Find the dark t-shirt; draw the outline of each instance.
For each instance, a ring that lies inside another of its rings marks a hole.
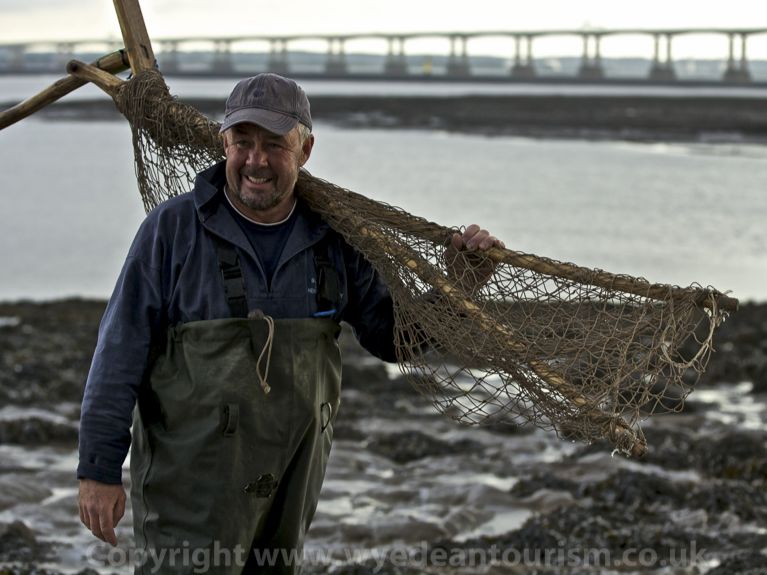
[[[229,203],[225,202],[226,207],[230,210],[235,220],[247,237],[264,270],[267,279],[270,285],[284,247],[291,232],[296,219],[296,210],[294,210],[286,220],[277,224],[258,224],[246,218]]]

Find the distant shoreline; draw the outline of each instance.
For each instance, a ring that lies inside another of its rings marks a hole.
[[[320,95],[311,97],[313,118],[346,128],[419,129],[497,136],[516,136],[599,140],[723,142],[767,144],[767,98],[695,97],[688,98],[656,96],[509,95],[417,96],[369,96]],[[111,100],[90,100],[56,103],[37,114],[47,120],[106,121],[120,118]],[[219,117],[224,106],[223,98],[186,98],[178,100],[193,106],[210,117]]]

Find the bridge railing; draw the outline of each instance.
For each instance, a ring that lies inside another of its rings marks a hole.
[[[689,28],[685,29],[602,29],[511,31],[507,30],[388,33],[317,34],[311,35],[163,38],[156,41],[158,63],[166,74],[185,74],[236,75],[265,70],[286,74],[302,72],[331,77],[346,77],[378,75],[383,78],[403,78],[437,74],[454,79],[473,79],[488,74],[487,70],[480,71],[476,63],[479,57],[471,55],[470,42],[490,37],[509,39],[510,48],[507,54],[497,57],[498,62],[507,62],[506,67],[497,67],[493,75],[506,77],[511,80],[531,80],[552,74],[542,69],[534,54],[535,41],[543,38],[575,36],[583,43],[580,61],[572,76],[585,82],[614,78],[615,71],[608,72],[602,50],[602,42],[606,37],[646,35],[652,40],[652,54],[647,55],[648,65],[643,78],[650,82],[673,82],[679,80],[673,54],[673,40],[681,36],[695,34],[720,35],[727,39],[728,50],[722,56],[723,69],[718,78],[724,83],[748,83],[752,81],[748,51],[749,38],[767,33],[767,28],[728,29]],[[0,73],[13,74],[60,72],[64,63],[74,55],[82,55],[85,48],[103,47],[105,53],[117,49],[114,40],[88,40],[40,41],[0,44]],[[408,55],[407,44],[426,39],[443,39],[448,47],[447,54]],[[383,50],[379,54],[348,53],[347,44],[361,41],[381,41]],[[325,54],[300,53],[291,48],[308,41],[325,43]],[[238,46],[262,45],[262,51],[238,52]],[[350,63],[367,61],[364,73]],[[208,46],[207,54],[200,53],[199,46]],[[420,65],[412,63],[420,58]]]

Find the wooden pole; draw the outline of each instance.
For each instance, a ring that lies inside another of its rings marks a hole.
[[[67,71],[74,76],[86,82],[91,82],[101,89],[113,98],[119,89],[125,82],[111,74],[91,65],[75,60],[71,60],[67,66]]]
[[[114,0],[114,4],[121,30],[131,69],[134,74],[147,69],[155,68],[155,57],[138,0]]]
[[[694,295],[697,306],[711,309],[715,306],[723,311],[736,312],[740,301],[724,294],[703,288],[687,288],[639,281],[635,278],[611,273],[600,270],[593,270],[568,263],[556,262],[528,254],[524,254],[503,248],[490,248],[487,252],[488,257],[496,261],[531,270],[544,274],[598,287],[620,291],[657,300],[665,300],[670,297]]]
[[[36,95],[0,113],[0,130],[5,128],[27,117],[86,84],[87,81],[77,77],[70,75],[57,81]],[[93,61],[92,66],[113,74],[119,73],[129,68],[127,56],[124,50],[120,50]]]
[[[728,312],[737,312],[739,300],[712,289],[689,287],[681,287],[664,284],[655,284],[632,277],[583,267],[570,263],[559,262],[529,254],[518,252],[505,248],[493,247],[482,253],[494,261],[526,269],[550,276],[569,280],[582,284],[630,293],[642,297],[663,301],[671,298],[692,296],[697,306],[712,310],[716,309]],[[447,243],[455,230],[434,224],[429,228],[416,232],[419,236],[436,243]]]

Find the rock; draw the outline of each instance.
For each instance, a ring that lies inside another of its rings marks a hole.
[[[422,575],[421,571],[405,566],[394,565],[390,560],[385,560],[381,564],[373,559],[369,559],[358,564],[338,565],[327,566],[309,565],[305,566],[302,572],[305,575]]]
[[[338,418],[333,426],[333,436],[334,440],[364,441],[368,436],[356,427],[353,423],[346,419],[343,405]]]
[[[0,317],[18,317],[18,322],[5,325],[0,328],[0,403],[49,405],[67,401],[80,401],[83,387],[95,345],[99,322],[106,302],[74,299],[43,303],[23,302],[12,304],[0,304]]]
[[[712,478],[737,479],[750,482],[767,480],[767,431],[757,430],[745,430],[727,427],[711,427],[697,432],[665,424],[667,425],[649,427],[644,431],[648,444],[651,448],[647,456],[638,461],[645,464],[650,464],[672,470],[695,469]],[[599,441],[583,447],[572,454],[568,459],[578,459],[587,455],[611,449],[607,441]]]
[[[743,553],[739,553],[733,556],[725,558],[717,567],[707,572],[707,575],[767,575],[767,555],[755,550]]]
[[[76,424],[67,422],[52,421],[47,419],[33,417],[9,420],[0,420],[0,444],[40,445],[45,444],[67,444],[76,445],[78,437],[78,432]]]
[[[522,425],[509,421],[501,420],[503,421],[494,421],[486,425],[482,425],[482,429],[488,430],[498,434],[519,436],[520,435],[526,435],[534,433],[536,428],[533,424]]]
[[[739,479],[747,481],[767,481],[767,431],[755,431],[734,429],[725,431],[712,438],[701,438],[697,446],[697,467],[703,471],[714,477],[730,479]]]
[[[17,564],[8,566],[0,567],[0,575],[63,575],[60,571],[56,571],[38,567],[34,564],[25,564],[21,565]]]
[[[598,500],[603,503],[630,507],[659,505],[674,506],[684,501],[686,495],[693,487],[692,483],[675,482],[655,474],[621,469],[604,480],[595,484],[586,486],[583,490],[583,494]]]
[[[743,381],[753,381],[760,380],[758,388],[762,390],[767,360],[767,337],[767,305],[751,303],[743,303],[737,312],[733,313],[720,327],[714,338],[714,352],[711,356],[707,369],[701,379],[702,384],[721,383],[735,383]]]
[[[754,368],[751,377],[753,386],[752,389],[752,393],[759,394],[767,394],[767,360],[760,365]]]
[[[516,497],[521,498],[528,497],[541,490],[545,489],[555,491],[565,491],[574,493],[578,490],[579,484],[571,480],[562,478],[556,475],[547,473],[548,474],[537,474],[530,477],[520,479],[511,489],[510,493]]]
[[[743,481],[720,480],[698,486],[686,497],[685,504],[692,509],[701,509],[713,516],[719,516],[726,512],[733,513],[745,521],[753,521],[761,525],[767,524],[767,492],[763,486],[754,486]]]
[[[374,453],[388,458],[397,463],[406,463],[431,456],[441,456],[464,452],[481,450],[482,446],[478,443],[466,440],[450,443],[439,440],[429,435],[416,431],[410,431],[380,436],[371,440],[368,445],[368,449]]]
[[[44,559],[44,552],[48,547],[38,542],[34,533],[27,525],[18,520],[11,523],[0,526],[0,562],[28,562]]]
[[[344,357],[342,376],[343,385],[345,389],[355,389],[370,393],[382,389],[387,390],[390,384],[390,380],[385,365],[382,363],[364,362],[354,363],[354,357]]]
[[[597,549],[613,560],[621,558],[626,549],[652,549],[658,562],[671,559],[679,550],[688,548],[691,541],[696,541],[698,548],[713,549],[719,542],[704,533],[697,532],[671,522],[666,512],[641,506],[633,507],[597,501],[590,505],[577,505],[559,509],[547,514],[533,516],[520,529],[498,537],[484,538],[482,545],[496,545],[502,548],[514,548],[523,553],[525,549],[541,551],[562,549],[582,553]],[[478,544],[477,540],[466,543],[474,546]]]
[[[37,503],[50,496],[53,492],[46,486],[30,480],[30,476],[19,473],[17,474],[5,474],[0,477],[0,510],[7,509],[15,505],[27,503]]]

